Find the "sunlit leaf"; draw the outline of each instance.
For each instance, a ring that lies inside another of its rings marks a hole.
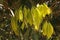
[[[48,16],[51,12],[51,9],[44,3],[40,5],[37,7],[37,10],[41,11],[40,12],[40,16],[41,14],[44,18],[47,14]]]
[[[52,25],[51,24],[51,23],[46,21],[43,25],[42,31],[43,29],[43,35],[46,36],[47,36],[48,40],[52,35],[54,30]]]
[[[42,16],[40,16],[40,11],[38,10],[37,12],[37,9],[33,7],[32,7],[31,11],[33,19],[34,28],[37,30],[39,30],[39,26],[41,23],[43,19],[42,20]]]
[[[23,17],[22,8],[20,8],[19,11],[19,20],[23,21]]]
[[[15,16],[16,20],[23,21],[23,17],[22,8],[21,6],[18,10],[15,10]]]

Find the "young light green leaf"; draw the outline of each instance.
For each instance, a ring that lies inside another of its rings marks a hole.
[[[44,37],[45,36],[47,36],[48,39],[51,37],[54,31],[53,27],[50,22],[48,22],[46,21],[43,25],[42,29]]]
[[[31,11],[33,20],[33,24],[34,24],[36,30],[39,30],[39,26],[41,23],[43,19],[41,15],[40,17],[40,11],[38,10],[37,12],[37,9],[33,7],[32,7]]]
[[[23,21],[23,15],[21,7],[19,10],[19,20],[22,21]]]
[[[40,5],[37,7],[37,10],[41,11],[40,12],[40,16],[41,14],[44,18],[47,14],[48,16],[51,12],[51,9],[44,3]]]

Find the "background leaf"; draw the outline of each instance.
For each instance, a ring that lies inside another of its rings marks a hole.
[[[14,32],[18,37],[19,35],[19,31],[16,19],[14,18],[16,17],[12,17],[11,22],[11,27]]]

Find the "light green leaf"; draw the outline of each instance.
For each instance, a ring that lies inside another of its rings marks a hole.
[[[48,15],[52,12],[51,9],[47,6],[48,5],[44,3],[40,5],[37,7],[38,8],[36,9],[40,11],[40,16],[41,14],[44,18],[47,14]]]
[[[54,31],[53,27],[50,22],[48,22],[46,21],[43,25],[42,29],[44,37],[45,36],[47,36],[48,39],[51,37]]]
[[[40,17],[40,11],[38,10],[34,7],[32,7],[31,11],[33,20],[34,28],[37,30],[39,30],[39,26],[41,23],[43,19],[41,15]]]
[[[19,17],[19,20],[22,21],[23,21],[23,15],[22,8],[19,9],[19,15],[18,13]]]

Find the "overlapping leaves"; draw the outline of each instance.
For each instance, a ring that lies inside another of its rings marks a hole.
[[[47,15],[49,15],[51,12],[50,8],[45,3],[38,6],[38,7],[33,7],[31,9],[27,8],[25,5],[22,9],[22,6],[20,7],[20,9],[16,10],[16,12],[15,12],[15,18],[18,21],[18,20],[23,22],[21,26],[22,29],[24,29],[25,26],[24,25],[26,25],[28,27],[27,25],[30,24],[31,26],[33,25],[34,27],[34,29],[38,31],[40,29],[40,26],[42,22],[44,17]],[[48,38],[50,38],[53,33],[53,28],[50,23],[48,23],[46,22],[46,23],[44,23],[43,28],[42,30],[44,30],[43,32],[43,35],[47,35]],[[16,21],[12,21],[14,23],[12,25],[13,30],[15,33],[18,34],[18,30],[17,30],[18,28],[17,28],[17,25],[14,22],[16,22]],[[49,25],[49,29],[47,29],[47,25]],[[52,32],[52,33],[48,33],[49,31]],[[14,29],[15,27],[16,29]],[[13,28],[14,27],[14,28]],[[46,30],[45,30],[46,29]],[[16,30],[16,31],[15,30]],[[47,31],[48,30],[48,31]]]

